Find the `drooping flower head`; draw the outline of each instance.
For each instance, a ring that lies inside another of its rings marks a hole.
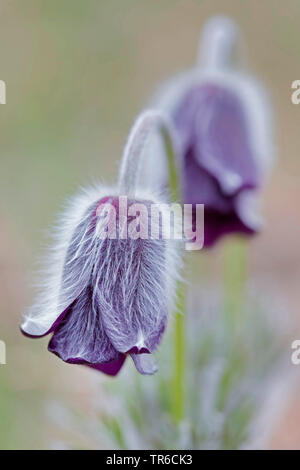
[[[98,186],[83,191],[73,199],[59,221],[59,229],[49,258],[43,287],[35,304],[29,311],[21,328],[24,334],[31,337],[40,337],[52,333],[48,349],[67,363],[84,364],[111,375],[117,374],[124,362],[127,355],[131,356],[138,371],[143,374],[152,374],[157,370],[152,354],[159,344],[166,326],[167,314],[174,298],[174,285],[177,277],[178,253],[178,241],[164,239],[159,220],[153,231],[159,235],[151,239],[149,235],[150,206],[161,201],[153,192],[142,191],[138,183],[139,169],[141,165],[141,153],[147,137],[151,130],[162,122],[161,114],[148,111],[139,118],[130,135],[122,158],[119,183],[116,187]]]
[[[156,99],[156,106],[168,114],[173,121],[178,134],[181,148],[182,190],[184,203],[197,204],[204,204],[204,246],[211,246],[224,234],[234,233],[253,234],[261,228],[261,219],[257,210],[257,195],[263,184],[269,169],[273,154],[270,125],[269,106],[264,92],[255,80],[235,66],[234,60],[239,42],[239,30],[230,19],[221,17],[210,20],[205,26],[200,44],[199,63],[195,68],[182,74],[166,84],[159,93]],[[153,181],[162,186],[167,184],[166,170],[164,162],[160,157],[160,166],[156,165]],[[151,168],[144,169],[150,175]]]

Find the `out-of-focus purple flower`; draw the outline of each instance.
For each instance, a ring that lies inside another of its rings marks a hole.
[[[204,243],[206,247],[212,244],[223,234],[237,232],[252,234],[258,229],[259,225],[251,223],[243,212],[249,210],[240,204],[240,195],[250,192],[259,188],[261,184],[261,177],[254,157],[250,139],[247,129],[246,116],[236,94],[221,86],[207,82],[190,89],[179,106],[174,118],[177,128],[181,135],[182,152],[184,156],[183,169],[184,177],[182,181],[184,202],[192,204],[202,203],[205,207]]]
[[[201,42],[199,65],[194,69],[180,75],[163,87],[156,99],[156,106],[168,113],[175,125],[181,146],[181,172],[183,203],[204,204],[204,243],[206,247],[213,245],[222,235],[233,233],[253,234],[261,228],[261,219],[257,210],[257,195],[263,184],[271,162],[273,153],[270,125],[269,106],[264,92],[257,83],[247,74],[237,70],[233,60],[238,42],[238,31],[236,26],[229,18],[213,18],[205,26]],[[151,181],[163,186],[167,183],[165,164],[161,158]],[[149,178],[152,169],[147,168],[145,177]],[[155,149],[156,156],[161,154]]]
[[[48,349],[67,363],[86,365],[110,375],[116,375],[124,363],[126,356],[130,355],[138,371],[143,374],[153,374],[157,369],[152,354],[159,344],[165,329],[170,300],[174,299],[174,291],[177,273],[177,244],[160,236],[155,239],[128,236],[129,225],[135,218],[129,210],[136,203],[142,203],[144,207],[150,209],[151,204],[161,202],[153,193],[149,193],[135,187],[135,176],[138,170],[136,165],[132,166],[133,174],[126,163],[123,178],[133,179],[128,184],[122,180],[119,187],[109,187],[99,186],[86,190],[74,198],[58,223],[59,230],[47,263],[47,268],[40,296],[26,316],[21,328],[24,334],[31,337],[39,337],[53,333]],[[110,227],[110,217],[116,228],[116,236],[103,236],[104,231]],[[124,212],[124,196],[120,198],[120,188],[130,188]],[[155,229],[159,233],[160,221]],[[113,213],[106,210],[108,204]]]

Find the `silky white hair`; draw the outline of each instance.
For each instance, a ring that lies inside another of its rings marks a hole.
[[[93,268],[92,262],[94,254],[97,250],[97,229],[91,236],[87,236],[88,223],[98,202],[106,196],[118,196],[118,188],[113,186],[105,186],[100,183],[82,190],[70,199],[65,208],[60,215],[52,236],[52,245],[45,257],[39,290],[35,303],[26,312],[22,328],[27,335],[40,336],[46,334],[61,314],[80,294],[88,284]],[[179,274],[181,262],[180,247],[181,241],[175,240],[165,240],[165,263],[156,263],[155,270],[159,270],[160,277],[165,280],[166,289],[164,293],[168,302],[168,309],[173,310],[175,299],[176,282],[179,278]],[[156,194],[138,187],[135,198],[137,202],[146,200],[150,202],[159,203],[166,202],[166,197],[161,194]],[[64,272],[67,252],[72,252],[72,258],[68,275],[64,277]],[[106,277],[107,288],[111,290],[109,284],[115,282],[114,277]],[[129,280],[126,277],[118,280],[123,284],[125,290]],[[82,256],[85,256],[84,269],[82,269]],[[76,263],[76,259],[81,259],[81,264]],[[148,279],[142,286],[152,281]],[[76,229],[78,234],[73,237]],[[152,302],[150,297],[147,302]]]

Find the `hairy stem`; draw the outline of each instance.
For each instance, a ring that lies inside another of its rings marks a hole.
[[[199,64],[203,67],[213,69],[222,69],[231,68],[236,62],[237,49],[240,41],[240,35],[239,30],[234,21],[227,17],[219,16],[220,17],[215,17],[208,21],[205,25],[199,46],[198,59]]]
[[[122,156],[118,181],[119,189],[121,195],[134,196],[138,182],[143,161],[143,152],[148,139],[153,132],[159,132],[164,143],[169,162],[175,155],[174,136],[171,125],[163,113],[155,110],[147,110],[138,117],[131,130]],[[172,179],[174,171],[176,172],[175,156],[174,160],[172,164]]]

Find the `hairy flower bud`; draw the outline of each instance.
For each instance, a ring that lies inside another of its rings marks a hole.
[[[152,192],[145,192],[139,188],[133,175],[128,173],[125,164],[119,186],[113,187],[98,186],[87,190],[75,197],[60,219],[60,228],[47,263],[49,267],[40,296],[27,315],[21,329],[26,336],[38,337],[53,333],[48,349],[66,362],[86,365],[111,375],[118,373],[127,355],[131,356],[138,371],[143,374],[152,374],[157,370],[152,354],[157,349],[166,326],[167,314],[174,300],[178,263],[178,242],[164,238],[160,219],[151,220],[151,205],[163,202]],[[147,114],[135,131],[139,135],[143,123],[147,122]],[[120,188],[126,188],[128,195],[120,194]],[[125,156],[131,158],[132,146]],[[159,236],[152,238],[151,229]],[[132,165],[132,172],[138,169]]]

